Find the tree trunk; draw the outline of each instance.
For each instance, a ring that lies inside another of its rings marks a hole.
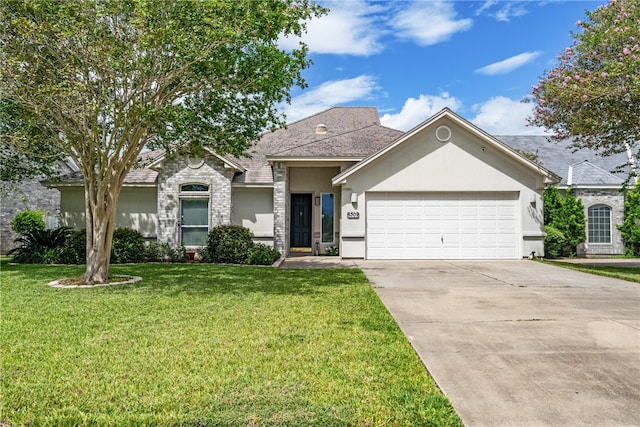
[[[84,274],[84,280],[90,284],[104,283],[109,279],[110,259],[117,204],[119,190],[115,192],[112,186],[111,191],[100,188],[100,184],[92,185],[85,183],[86,240],[86,270]],[[108,188],[106,184],[101,185]]]

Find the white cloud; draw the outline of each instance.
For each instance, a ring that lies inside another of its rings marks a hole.
[[[453,3],[449,2],[418,1],[407,5],[406,3],[402,3],[403,7],[391,20],[391,24],[395,30],[395,35],[401,38],[409,39],[420,45],[425,46],[432,45],[447,40],[454,34],[461,31],[465,31],[470,29],[472,25],[472,19],[457,19]]]
[[[307,25],[307,33],[303,35],[302,39],[308,46],[310,53],[331,54],[344,54],[365,56],[380,53],[383,49],[383,45],[378,41],[384,32],[379,24],[384,10],[381,6],[358,0],[347,1],[322,2],[322,5],[330,9],[329,13],[319,18],[312,19]],[[297,48],[300,39],[296,37],[280,38],[279,46],[284,49],[290,49]]]
[[[300,95],[292,98],[290,105],[282,105],[280,109],[287,115],[287,122],[295,121],[309,116],[332,106],[335,106],[369,98],[378,87],[374,77],[369,75],[362,75],[357,77],[349,79],[332,81],[328,81],[315,88],[306,90]]]
[[[470,121],[485,131],[493,135],[540,135],[545,133],[543,128],[527,126],[527,118],[532,116],[533,112],[533,104],[499,96],[490,99],[482,104],[477,104],[472,107],[476,115]]]
[[[490,75],[506,74],[516,69],[521,67],[534,60],[542,54],[541,50],[540,51],[525,52],[495,63],[477,69],[473,72],[481,74]]]
[[[437,96],[421,94],[418,99],[414,98],[410,98],[406,100],[401,111],[396,114],[384,114],[381,118],[382,125],[399,130],[407,131],[435,114],[447,106],[454,111],[462,106],[461,101],[445,92]]]
[[[485,13],[499,21],[508,22],[514,17],[522,16],[528,13],[528,11],[525,7],[525,3],[521,1],[501,2],[494,0],[488,0],[476,11],[476,15],[480,15]],[[498,9],[490,11],[495,5],[498,5]]]

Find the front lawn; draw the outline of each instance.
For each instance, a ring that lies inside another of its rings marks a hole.
[[[593,264],[582,264],[556,261],[544,260],[543,262],[561,267],[598,275],[620,279],[640,283],[640,269],[633,267],[610,266]]]
[[[53,289],[45,284],[52,279],[80,275],[83,268],[28,265],[13,266],[1,263],[1,369],[2,403],[0,419],[14,425],[220,425],[225,426],[460,425],[460,421],[448,401],[434,384],[407,341],[359,269],[311,270],[285,270],[257,267],[239,267],[198,264],[152,264],[112,266],[112,274],[142,275],[143,281],[132,285],[87,289]]]

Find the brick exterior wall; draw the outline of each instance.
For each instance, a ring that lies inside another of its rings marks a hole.
[[[624,194],[616,189],[580,189],[578,188],[573,190],[575,197],[581,199],[585,210],[585,218],[587,218],[587,233],[588,231],[588,211],[589,207],[600,204],[605,205],[611,208],[611,221],[612,225],[611,236],[611,244],[595,244],[586,242],[578,246],[578,255],[583,256],[606,255],[617,255],[624,254],[624,244],[620,232],[615,225],[622,224],[624,217]]]
[[[166,242],[176,247],[180,245],[180,204],[181,194],[180,189],[182,185],[192,183],[209,184],[209,191],[201,195],[209,198],[209,209],[210,213],[209,224],[210,228],[219,224],[231,224],[231,183],[234,173],[233,169],[225,168],[222,161],[214,157],[207,157],[200,167],[191,167],[186,156],[180,156],[165,161],[158,175],[158,217],[157,240],[161,242]]]
[[[14,185],[4,182],[0,184],[0,254],[5,254],[11,249],[15,247],[14,240],[19,236],[11,230],[10,223],[14,216],[21,211],[28,209],[38,209],[46,212],[46,218],[47,226],[54,228],[57,226],[57,219],[59,215],[60,203],[60,192],[56,189],[49,189],[41,185],[38,179],[34,179],[25,181],[18,185]]]
[[[285,163],[278,162],[273,165],[274,183],[274,200],[273,204],[274,214],[274,246],[283,256],[287,256],[289,252],[289,206],[290,202],[289,191],[289,169]]]

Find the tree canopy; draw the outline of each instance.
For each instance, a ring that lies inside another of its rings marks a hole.
[[[533,88],[532,97],[536,104],[530,123],[552,130],[556,139],[573,138],[576,147],[594,149],[604,155],[623,152],[629,149],[637,149],[640,141],[640,55],[640,3],[636,0],[612,0],[607,4],[586,13],[586,20],[577,22],[579,31],[572,33],[574,43],[562,52],[554,69],[545,73]]]
[[[7,126],[4,141],[19,152],[54,150],[72,158],[84,176],[87,232],[87,281],[103,282],[107,279],[118,195],[125,178],[145,146],[190,152],[207,147],[222,155],[243,153],[263,130],[282,126],[286,120],[277,109],[278,103],[290,100],[289,90],[294,86],[305,87],[301,71],[309,65],[305,45],[288,52],[278,48],[279,37],[303,32],[307,20],[326,11],[308,0],[212,0],[190,1],[140,0],[4,0],[0,6],[0,101],[11,109],[13,123],[28,123],[27,127]]]

